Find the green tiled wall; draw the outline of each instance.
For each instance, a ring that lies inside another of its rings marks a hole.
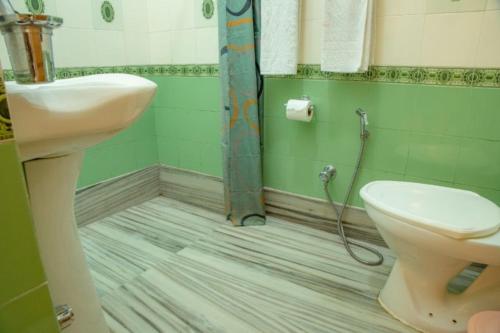
[[[330,187],[335,199],[342,200],[353,170],[359,147],[359,122],[353,111],[359,106],[368,111],[371,134],[356,191],[367,182],[378,179],[407,180],[470,189],[500,204],[500,114],[497,109],[500,104],[500,88],[446,86],[377,82],[276,78],[266,78],[265,83],[265,130],[264,178],[266,186],[313,197],[324,198],[318,174],[324,165],[333,164],[339,169],[338,177]],[[87,184],[157,162],[221,177],[219,82],[217,77],[150,76],[160,87],[151,107],[139,124],[110,141],[90,150],[85,161],[81,184]],[[293,122],[286,120],[283,105],[287,99],[309,94],[316,106],[316,115],[312,123]],[[131,154],[131,143],[141,142],[141,148],[137,149],[143,156]],[[351,202],[358,207],[363,205],[357,193]],[[154,154],[157,147],[158,157]]]
[[[500,114],[497,109],[500,104],[500,90],[489,88],[454,87],[324,80],[266,79],[265,94],[266,98],[265,119],[265,182],[267,186],[315,197],[323,198],[322,188],[317,176],[323,166],[331,163],[339,168],[338,178],[332,183],[332,191],[336,200],[341,200],[344,194],[353,170],[359,146],[359,123],[353,111],[359,106],[368,112],[371,134],[356,191],[367,182],[380,179],[404,180],[449,186],[473,190],[500,204]],[[291,96],[309,95],[316,105],[316,117],[310,124],[287,121],[283,109],[283,103]],[[353,205],[363,206],[357,194],[353,199]]]
[[[110,139],[86,151],[78,186],[80,188],[105,180],[147,167],[158,163],[158,151],[155,128],[155,113],[151,106],[142,116],[127,129]],[[154,81],[156,79],[149,77],[145,77]]]
[[[60,332],[52,308],[52,303],[47,286],[43,286],[32,291],[21,297],[17,298],[5,306],[0,312],[0,332],[4,333],[53,333]]]
[[[340,172],[331,189],[336,200],[342,200],[353,170],[359,147],[359,122],[353,111],[360,106],[368,112],[371,135],[356,191],[367,182],[378,179],[407,180],[470,189],[500,204],[500,130],[500,114],[497,110],[500,103],[500,89],[345,81],[268,78],[265,83],[265,144],[264,169],[265,185],[282,190],[319,198],[324,197],[317,175],[325,164],[334,164]],[[158,77],[159,93],[154,104],[160,163],[221,176],[219,90],[218,78]],[[312,123],[291,122],[286,119],[283,106],[287,99],[309,94],[316,106],[316,115]],[[355,195],[352,203],[357,206],[362,206],[359,196]]]
[[[214,175],[221,176],[222,172],[221,168],[222,158],[220,144],[220,127],[219,84],[218,78],[208,77],[191,78],[183,77],[158,77],[156,81],[160,87],[153,105],[156,117],[156,130],[158,142],[159,158],[161,163],[181,168],[194,170]]]

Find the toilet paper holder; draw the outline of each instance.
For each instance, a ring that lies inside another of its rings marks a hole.
[[[304,95],[299,99],[306,101],[311,101],[310,97],[308,95]],[[314,110],[314,106],[311,102],[311,104],[308,110],[308,114],[310,115]],[[284,110],[286,113],[288,103],[284,103]]]

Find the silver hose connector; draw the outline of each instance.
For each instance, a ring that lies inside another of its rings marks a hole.
[[[321,181],[322,181],[324,185],[328,184],[330,180],[336,176],[337,171],[335,167],[331,165],[328,165],[324,167],[324,169],[320,172],[319,177]]]

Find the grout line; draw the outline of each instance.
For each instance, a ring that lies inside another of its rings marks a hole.
[[[39,285],[25,291],[15,297],[0,305],[0,310],[22,298],[31,293],[46,286],[48,286],[48,282],[46,281]]]

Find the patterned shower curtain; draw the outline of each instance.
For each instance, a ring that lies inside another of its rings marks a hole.
[[[263,79],[260,74],[259,66],[260,28],[260,0],[218,0],[219,18],[220,76],[223,109],[223,136],[222,141],[224,161],[223,171],[225,199],[225,209],[227,217],[236,226],[250,225],[260,225],[265,223],[265,213],[262,183],[262,164],[261,160],[262,144]]]

